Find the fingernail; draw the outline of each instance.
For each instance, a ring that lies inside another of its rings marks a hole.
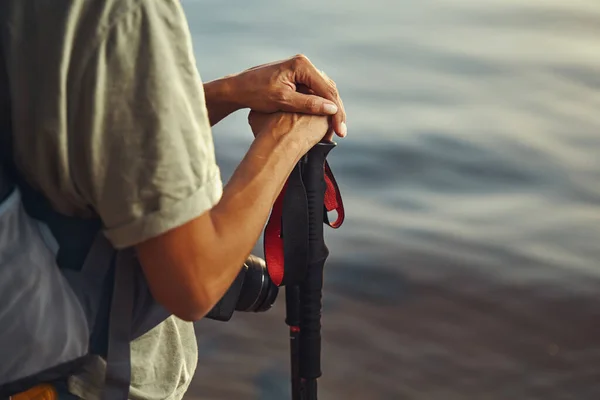
[[[336,114],[338,110],[338,108],[335,104],[329,103],[325,103],[323,107],[324,112],[331,115]]]
[[[345,122],[342,122],[341,125],[341,133],[344,138],[347,134],[347,126]]]

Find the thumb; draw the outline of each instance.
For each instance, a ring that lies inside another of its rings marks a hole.
[[[338,109],[335,103],[318,96],[296,92],[290,92],[287,103],[284,107],[284,111],[293,112],[297,112],[309,114],[324,115],[333,115],[337,113]]]

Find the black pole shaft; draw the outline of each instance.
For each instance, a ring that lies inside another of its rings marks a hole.
[[[299,313],[300,309],[300,304],[299,289],[298,285],[292,285],[285,288],[286,300],[286,323],[289,327],[290,333],[290,350],[291,372],[291,388],[292,400],[301,400],[301,386],[299,370],[299,359],[300,321],[300,317]]]

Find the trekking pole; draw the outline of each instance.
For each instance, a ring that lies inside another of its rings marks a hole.
[[[329,253],[324,241],[324,226],[325,214],[324,199],[327,186],[325,180],[325,159],[336,143],[319,143],[311,149],[303,160],[302,179],[306,189],[308,205],[308,266],[305,278],[300,285],[299,295],[300,300],[299,364],[300,386],[300,400],[317,400],[317,379],[322,375],[321,368],[321,318],[323,278],[324,265]]]
[[[323,268],[329,252],[324,242],[324,223],[335,230],[343,224],[345,213],[340,192],[332,172],[326,160],[327,155],[336,143],[318,143],[300,160],[288,178],[274,205],[265,230],[264,242],[265,258],[270,278],[278,286],[284,285],[286,289],[286,323],[289,327],[290,335],[291,384],[292,400],[317,400],[317,380],[321,375],[320,359],[321,355],[321,304],[323,281]],[[337,211],[336,221],[329,221],[327,211]]]

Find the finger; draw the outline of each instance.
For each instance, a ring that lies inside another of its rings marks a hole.
[[[332,122],[332,118],[330,118],[329,123],[329,127],[324,137],[324,141],[327,142],[332,142],[333,140],[334,133],[335,133]]]
[[[310,88],[316,95],[324,98],[333,102],[337,105],[339,113],[342,103],[337,88],[332,80],[331,80],[319,71],[316,68],[305,56],[300,55],[295,57],[291,60],[295,83],[303,84]],[[340,136],[345,136],[347,130],[345,128],[345,112],[342,111],[339,116],[336,112],[333,122],[336,133]]]
[[[338,113],[335,114],[331,120],[331,124],[334,132],[341,137],[345,137],[347,134],[346,115],[343,103],[336,86],[335,82],[330,78],[327,75],[323,70],[318,71],[328,83],[330,87],[335,88],[336,92],[338,109]]]
[[[314,95],[305,94],[297,92],[291,92],[287,94],[282,107],[284,111],[318,115],[335,115],[338,111],[338,107],[333,103],[325,100],[321,97]]]
[[[343,137],[347,135],[346,116],[345,108],[342,100],[338,90],[337,95],[338,101],[337,103],[339,110],[332,118],[332,124],[334,127],[335,131],[338,136]],[[334,81],[330,78],[329,78],[325,72],[321,70],[321,74],[328,80],[330,85],[336,88],[337,92],[337,87]]]

